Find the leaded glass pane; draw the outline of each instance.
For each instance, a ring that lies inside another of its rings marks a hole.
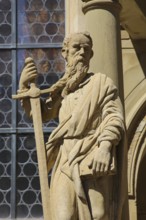
[[[65,30],[65,21],[64,4],[64,0],[17,0],[18,8],[17,14],[18,30],[18,44],[37,43],[60,43],[63,41]]]
[[[10,136],[6,135],[0,135],[0,219],[5,219],[10,217],[10,201],[11,183],[11,176],[10,178],[11,172],[11,140]]]
[[[0,44],[6,44],[11,43],[11,1],[9,0],[1,0],[0,3]]]
[[[32,128],[32,122],[25,114],[24,110],[21,108],[20,101],[16,102],[12,100],[12,84],[13,86],[13,92],[19,88],[15,87],[18,83],[25,58],[29,56],[33,57],[37,66],[38,72],[38,76],[37,85],[43,89],[48,88],[60,78],[64,72],[65,64],[64,60],[61,55],[61,49],[54,48],[63,41],[65,31],[64,25],[65,21],[64,4],[64,0],[0,0],[0,44],[1,48],[0,55],[0,130],[6,134],[0,135],[0,219],[42,219],[42,211],[40,187],[38,170],[37,157],[35,146],[34,134],[29,133],[32,129],[28,130],[24,128]],[[49,123],[44,124],[44,128],[53,128],[57,126],[58,122],[52,119]],[[20,133],[15,146],[11,139],[11,135],[9,131],[13,132],[13,141],[17,136],[17,129],[27,133],[24,134]],[[30,49],[35,47],[35,43],[37,48],[42,45],[48,48],[47,43],[51,43],[52,49]],[[15,107],[17,108],[17,118],[15,118]],[[15,177],[15,161],[17,169],[16,171],[17,175]],[[45,139],[47,140],[49,134],[45,134]],[[16,205],[15,202],[15,189],[16,191]],[[14,80],[16,79],[15,74],[17,74],[17,82]],[[17,49],[19,48],[31,48],[29,49]],[[15,153],[17,153],[16,157],[15,159]],[[14,116],[12,121],[12,115]]]
[[[9,50],[0,50],[0,128],[4,128],[11,127],[11,122],[12,104],[11,94],[12,92],[12,62],[11,51]]]
[[[40,194],[40,184],[38,171],[37,156],[36,152],[34,135],[30,135],[26,134],[28,135],[21,135],[18,137],[17,144],[17,159],[18,157],[17,164],[17,218],[27,218],[25,219],[32,218],[38,218],[42,217],[41,192]],[[46,133],[45,138],[46,141],[48,137]]]
[[[65,66],[65,62],[61,54],[61,49],[29,49],[27,50],[19,50],[18,53],[18,78],[19,78],[23,67],[25,58],[29,56],[33,57],[34,60],[36,64],[38,71],[38,82],[37,80],[38,86],[42,89],[44,89],[49,87],[59,79],[62,75],[64,71]],[[21,107],[20,102],[18,102],[18,126],[21,127],[29,127],[33,126],[31,121],[26,115],[24,111]],[[54,120],[52,120],[44,125],[47,127],[56,127],[58,123]]]

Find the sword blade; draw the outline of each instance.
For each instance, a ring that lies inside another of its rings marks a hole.
[[[44,220],[50,220],[49,201],[49,192],[48,177],[47,166],[46,153],[44,139],[42,124],[41,112],[40,99],[41,98],[30,98],[31,107],[32,113],[33,121],[35,136],[36,145],[38,162],[39,173],[41,192],[42,198],[43,212],[44,216]]]

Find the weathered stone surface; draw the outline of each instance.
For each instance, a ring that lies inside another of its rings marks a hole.
[[[119,144],[124,132],[124,124],[123,109],[119,98],[117,89],[112,80],[102,73],[88,73],[90,59],[93,55],[92,46],[92,40],[88,32],[76,33],[71,35],[64,40],[64,44],[62,50],[62,54],[67,61],[66,72],[62,78],[47,91],[50,92],[48,99],[41,103],[43,122],[52,118],[59,117],[59,125],[51,134],[46,144],[48,171],[53,168],[50,187],[50,220],[64,220],[66,219],[75,220],[79,219],[84,220],[96,219],[97,220],[125,220],[122,216],[123,207],[126,200],[126,196],[125,189],[126,183],[123,171],[126,171],[125,168],[126,163],[124,145]],[[36,68],[33,62],[29,62],[24,68],[22,74],[19,85],[20,85],[19,91],[20,93],[29,89],[30,83],[35,81],[37,74]],[[31,116],[31,107],[28,99],[26,98],[21,101],[24,108],[28,115]]]

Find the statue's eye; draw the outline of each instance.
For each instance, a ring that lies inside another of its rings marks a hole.
[[[84,51],[89,51],[90,49],[91,48],[87,46],[83,48],[86,50]]]
[[[76,50],[80,50],[80,45],[75,45],[73,46]]]

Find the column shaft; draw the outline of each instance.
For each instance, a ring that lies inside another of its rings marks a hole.
[[[111,78],[112,78],[114,82],[119,89],[121,98],[123,99],[123,85],[122,64],[121,45],[120,30],[119,19],[120,5],[117,3],[110,1],[105,1],[91,0],[86,3],[84,3],[83,7],[83,11],[85,15],[85,18],[86,30],[89,31],[93,40],[93,47],[94,55],[91,61],[90,68],[91,71],[96,72],[101,72],[107,75]]]

